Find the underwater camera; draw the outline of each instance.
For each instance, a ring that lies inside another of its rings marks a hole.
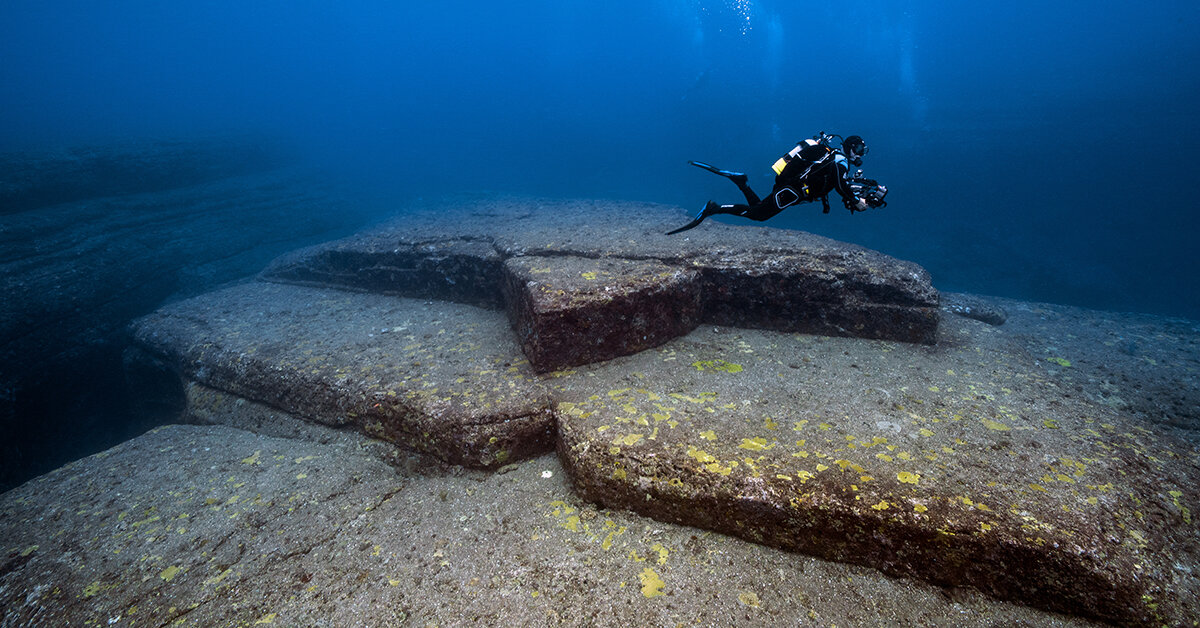
[[[887,187],[880,184],[875,180],[863,177],[860,169],[851,180],[850,187],[854,194],[865,200],[869,207],[874,208],[886,207],[887,203],[884,199],[887,193]]]

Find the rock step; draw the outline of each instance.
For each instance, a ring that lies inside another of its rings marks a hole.
[[[134,336],[140,347],[178,370],[184,379],[270,405],[302,418],[330,425],[353,424],[369,434],[470,467],[493,468],[552,448],[553,417],[548,389],[534,378],[501,313],[466,305],[258,282],[224,289],[168,306],[134,323]]]
[[[681,218],[679,210],[655,205],[621,202],[556,201],[541,199],[492,199],[458,203],[410,213],[396,223],[280,258],[262,276],[270,280],[463,302],[507,309],[534,370],[545,372],[630,354],[683,335],[702,323],[932,344],[938,324],[938,296],[924,268],[870,250],[805,233],[711,223],[682,238],[662,235]]]
[[[611,508],[626,508],[658,519],[715,530],[773,546],[952,586],[970,585],[998,597],[1124,624],[1169,624],[1189,615],[1200,591],[1196,579],[1176,566],[1196,561],[1195,513],[1198,450],[1195,445],[1149,426],[1085,394],[1062,395],[1058,363],[1030,361],[1024,347],[1012,347],[1013,336],[977,321],[948,317],[936,351],[917,345],[706,327],[657,349],[581,369],[575,377],[558,379],[559,455],[582,497]],[[1018,338],[1031,326],[1010,320],[1004,327]]]
[[[1107,403],[1096,380],[1076,376],[1063,358],[1030,360],[1031,343],[1048,313],[1014,307],[1002,328],[951,315],[936,346],[707,326],[635,355],[537,377],[523,359],[502,312],[465,305],[279,284],[254,282],[178,303],[138,322],[135,332],[139,344],[187,378],[192,415],[218,421],[240,410],[217,390],[264,403],[310,421],[347,426],[468,466],[490,468],[551,448],[553,441],[579,496],[607,507],[626,509],[666,521],[716,530],[755,542],[951,586],[971,586],[1002,599],[1127,624],[1171,623],[1192,613],[1200,587],[1192,573],[1176,568],[1199,560],[1192,512],[1198,512],[1198,447]],[[1197,333],[1146,326],[1143,331],[1189,346]],[[303,432],[283,418],[261,417],[250,421],[287,433]],[[1064,333],[1057,350],[1073,357],[1078,350]],[[630,269],[616,261],[604,271],[619,274]],[[1097,317],[1079,316],[1078,324],[1095,327]]]
[[[118,625],[297,626],[485,625],[492,626],[588,625],[796,625],[940,625],[953,616],[956,627],[1033,626],[1084,628],[1093,624],[960,591],[951,596],[925,583],[890,578],[872,570],[780,552],[718,534],[646,520],[631,513],[598,509],[573,497],[556,460],[549,456],[507,467],[504,473],[449,472],[384,465],[363,437],[342,431],[314,440],[268,437],[225,426],[173,426],[156,429],[103,453],[70,464],[0,496],[0,624],[7,626],[80,626],[105,618]]]

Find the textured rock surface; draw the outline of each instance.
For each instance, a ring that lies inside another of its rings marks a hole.
[[[485,304],[496,303],[507,285],[508,309],[536,368],[543,371],[594,359],[632,353],[689,329],[694,320],[744,327],[928,343],[936,339],[938,295],[923,268],[873,251],[800,232],[709,223],[681,238],[662,234],[681,218],[677,209],[639,203],[487,198],[414,209],[400,221],[327,245],[322,245],[279,259],[263,274],[268,279]],[[644,307],[643,324],[608,325],[597,338],[595,313],[604,309],[636,318],[635,307]],[[607,274],[613,281],[609,292],[581,284],[580,277]],[[673,328],[648,320],[658,312],[682,314]],[[653,274],[673,278],[655,293],[644,280]],[[583,347],[577,339],[601,340],[597,346]],[[509,264],[504,261],[526,257],[545,258]],[[539,277],[531,276],[534,268],[550,269]],[[698,317],[689,313],[693,302],[699,305]]]
[[[638,260],[524,256],[511,258],[505,263],[506,295],[510,317],[522,349],[539,371],[547,371],[605,360],[650,348],[694,330],[701,317],[701,294],[698,288],[699,273],[693,269],[673,267],[651,260]]]
[[[818,303],[837,302],[816,319],[869,338],[869,325],[853,325],[856,310],[897,330],[931,330],[920,321],[936,319],[937,293],[907,264],[798,234],[810,247],[797,254],[760,229],[754,242],[741,230],[689,244],[696,251],[672,254],[649,239],[656,209],[629,205],[537,204],[478,205],[465,214],[412,215],[404,231],[378,231],[280,259],[268,276],[362,290],[424,290],[423,296],[510,305],[516,336],[500,310],[319,288],[251,283],[178,304],[140,322],[138,341],[185,375],[190,417],[294,438],[326,428],[302,420],[349,425],[461,464],[491,467],[542,451],[556,438],[559,457],[578,495],[597,504],[948,587],[971,586],[998,598],[1123,624],[1179,624],[1197,615],[1200,582],[1189,566],[1200,562],[1200,539],[1192,519],[1200,505],[1200,437],[1196,393],[1200,388],[1200,329],[1190,322],[994,300],[1009,316],[1003,327],[951,315],[941,323],[936,344],[809,335],[703,324],[680,338],[664,340],[721,310],[712,304],[741,304],[746,326],[810,329],[755,303],[799,285]],[[589,361],[634,349],[640,353],[539,375],[521,358],[518,339],[529,352]],[[681,320],[636,320],[652,294]],[[567,530],[588,530],[587,521],[559,506]],[[623,347],[619,332],[632,330],[655,341]],[[466,233],[439,241],[446,219],[453,217]],[[557,329],[563,311],[593,314]],[[613,529],[590,529],[603,547]],[[606,232],[585,222],[608,215]],[[566,340],[545,349],[549,331]],[[711,284],[725,267],[743,269]],[[503,283],[466,281],[480,273]]]
[[[991,601],[965,588],[949,592],[914,581],[888,578],[872,570],[784,553],[721,535],[649,520],[626,512],[598,510],[572,496],[556,460],[548,456],[488,474],[430,468],[426,462],[389,466],[377,459],[378,443],[313,425],[324,442],[266,437],[227,427],[172,426],[158,429],[103,453],[76,462],[0,496],[0,623],[7,625],[326,625],[351,626],[479,624],[492,626],[693,625],[722,626],[846,625],[1087,626],[1087,622]],[[245,412],[271,412],[245,403]]]
[[[558,380],[560,456],[583,496],[606,506],[631,509],[659,519],[713,529],[774,546],[947,584],[968,583],[999,597],[1124,623],[1175,623],[1195,616],[1200,585],[1188,567],[1200,558],[1194,515],[1199,504],[1200,454],[1193,432],[1177,433],[1102,402],[1106,382],[1078,376],[1071,361],[1091,348],[1068,337],[1074,325],[1047,325],[1045,318],[1064,311],[1024,307],[1001,329],[955,316],[944,322],[938,347],[706,327],[657,349],[579,370],[577,377]],[[1198,370],[1196,355],[1158,374],[1164,380],[1184,372],[1194,390]],[[1106,326],[1075,309],[1071,322],[1096,329]],[[1193,331],[1173,338],[1180,349],[1199,336]]]
[[[1002,325],[1007,319],[1007,312],[994,301],[973,295],[958,293],[943,293],[941,304],[943,310],[962,316],[994,325]]]
[[[552,449],[552,405],[544,384],[535,380],[513,339],[502,313],[459,304],[256,282],[221,290],[169,306],[136,322],[135,337],[141,347],[176,367],[186,379],[273,406],[306,419],[330,425],[353,424],[374,435],[470,467],[497,467],[511,460]]]

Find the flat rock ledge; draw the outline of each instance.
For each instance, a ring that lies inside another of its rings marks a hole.
[[[213,292],[169,306],[134,323],[134,335],[140,349],[190,382],[270,405],[304,419],[332,426],[352,425],[371,435],[468,467],[491,468],[552,449],[553,415],[547,387],[533,377],[501,314],[471,306],[444,302],[428,302],[378,295],[255,282]]]
[[[951,587],[971,586],[996,598],[1130,626],[1182,624],[1200,615],[1200,539],[1193,519],[1200,506],[1200,440],[1194,391],[1200,389],[1199,329],[1194,323],[997,300],[1009,316],[1002,327],[954,315],[940,321],[933,344],[792,333],[709,324],[720,298],[690,288],[741,254],[700,230],[693,258],[638,242],[637,217],[589,232],[587,205],[560,213],[569,233],[589,233],[579,243],[558,223],[552,235],[537,211],[519,214],[514,207],[458,220],[468,233],[453,240],[422,239],[448,218],[412,218],[413,245],[399,245],[389,231],[307,251],[275,264],[269,276],[355,290],[254,281],[165,307],[134,325],[138,349],[183,377],[192,416],[304,439],[300,421],[349,427],[465,466],[494,469],[554,448],[578,496],[596,504],[737,536],[749,541]],[[867,309],[901,311],[892,284],[858,283],[857,294],[881,295]],[[538,353],[576,355],[582,366],[540,373],[530,362]],[[621,357],[607,339],[624,332],[640,351]],[[239,400],[279,410],[240,419]],[[876,253],[849,250],[819,258],[871,260]],[[404,285],[420,287],[421,299],[379,293]],[[546,228],[536,253],[524,238]],[[487,218],[494,235],[471,234]],[[574,318],[561,324],[553,312],[566,309]]]
[[[682,236],[662,235],[684,217],[677,209],[644,203],[491,198],[464,200],[415,209],[402,220],[359,235],[280,258],[262,276],[268,280],[446,300],[506,309],[525,353],[537,372],[547,372],[635,353],[684,334],[702,323],[931,344],[936,341],[939,297],[922,267],[860,247],[801,232],[711,223]]]
[[[996,601],[966,589],[952,593],[915,580],[890,578],[874,570],[781,552],[719,534],[649,520],[632,513],[595,508],[574,496],[556,459],[549,455],[489,473],[383,464],[366,438],[347,432],[328,433],[319,441],[263,436],[229,426],[166,426],[0,494],[0,624],[7,626],[646,626],[943,625],[952,617],[955,626],[1085,628],[1092,622]],[[256,404],[244,403],[241,413],[254,413]]]
[[[589,379],[563,379],[558,392],[560,458],[584,498],[608,507],[629,509],[658,519],[716,530],[772,546],[876,568],[950,586],[968,583],[995,596],[1123,624],[1173,625],[1197,616],[1200,586],[1192,570],[1199,545],[1194,520],[1200,453],[1193,432],[1188,439],[1109,403],[1102,384],[1060,355],[1083,356],[1097,337],[1070,342],[1067,333],[1047,340],[1034,320],[1058,314],[1044,309],[1009,319],[1012,336],[984,323],[954,317],[944,322],[937,350],[914,345],[705,327],[663,347],[586,369]],[[1196,329],[1174,338],[1163,326],[1154,335],[1174,347],[1187,346]],[[1196,356],[1164,370],[1186,373],[1195,381]],[[613,382],[609,391],[579,382]],[[1101,327],[1101,316],[1084,324]]]

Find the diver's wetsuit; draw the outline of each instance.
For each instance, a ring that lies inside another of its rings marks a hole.
[[[850,184],[849,162],[843,153],[815,140],[807,140],[798,145],[800,152],[790,159],[776,177],[775,185],[767,198],[761,200],[748,185],[746,174],[722,170],[710,165],[694,161],[689,163],[730,179],[746,197],[747,205],[719,205],[710,201],[690,224],[667,233],[671,235],[694,228],[709,216],[717,214],[737,215],[757,221],[768,220],[786,208],[798,203],[822,200],[825,212],[829,211],[827,195],[835,190],[842,196],[844,205],[853,212],[860,199],[853,191]]]
[[[859,199],[852,191],[848,183],[850,179],[849,164],[845,156],[839,151],[831,150],[818,143],[805,145],[797,157],[792,159],[777,176],[772,192],[764,199],[759,199],[743,178],[728,177],[739,187],[747,201],[748,205],[721,205],[719,210],[711,213],[734,214],[758,221],[765,221],[791,205],[823,199],[834,190],[838,192],[847,208],[852,208]]]

